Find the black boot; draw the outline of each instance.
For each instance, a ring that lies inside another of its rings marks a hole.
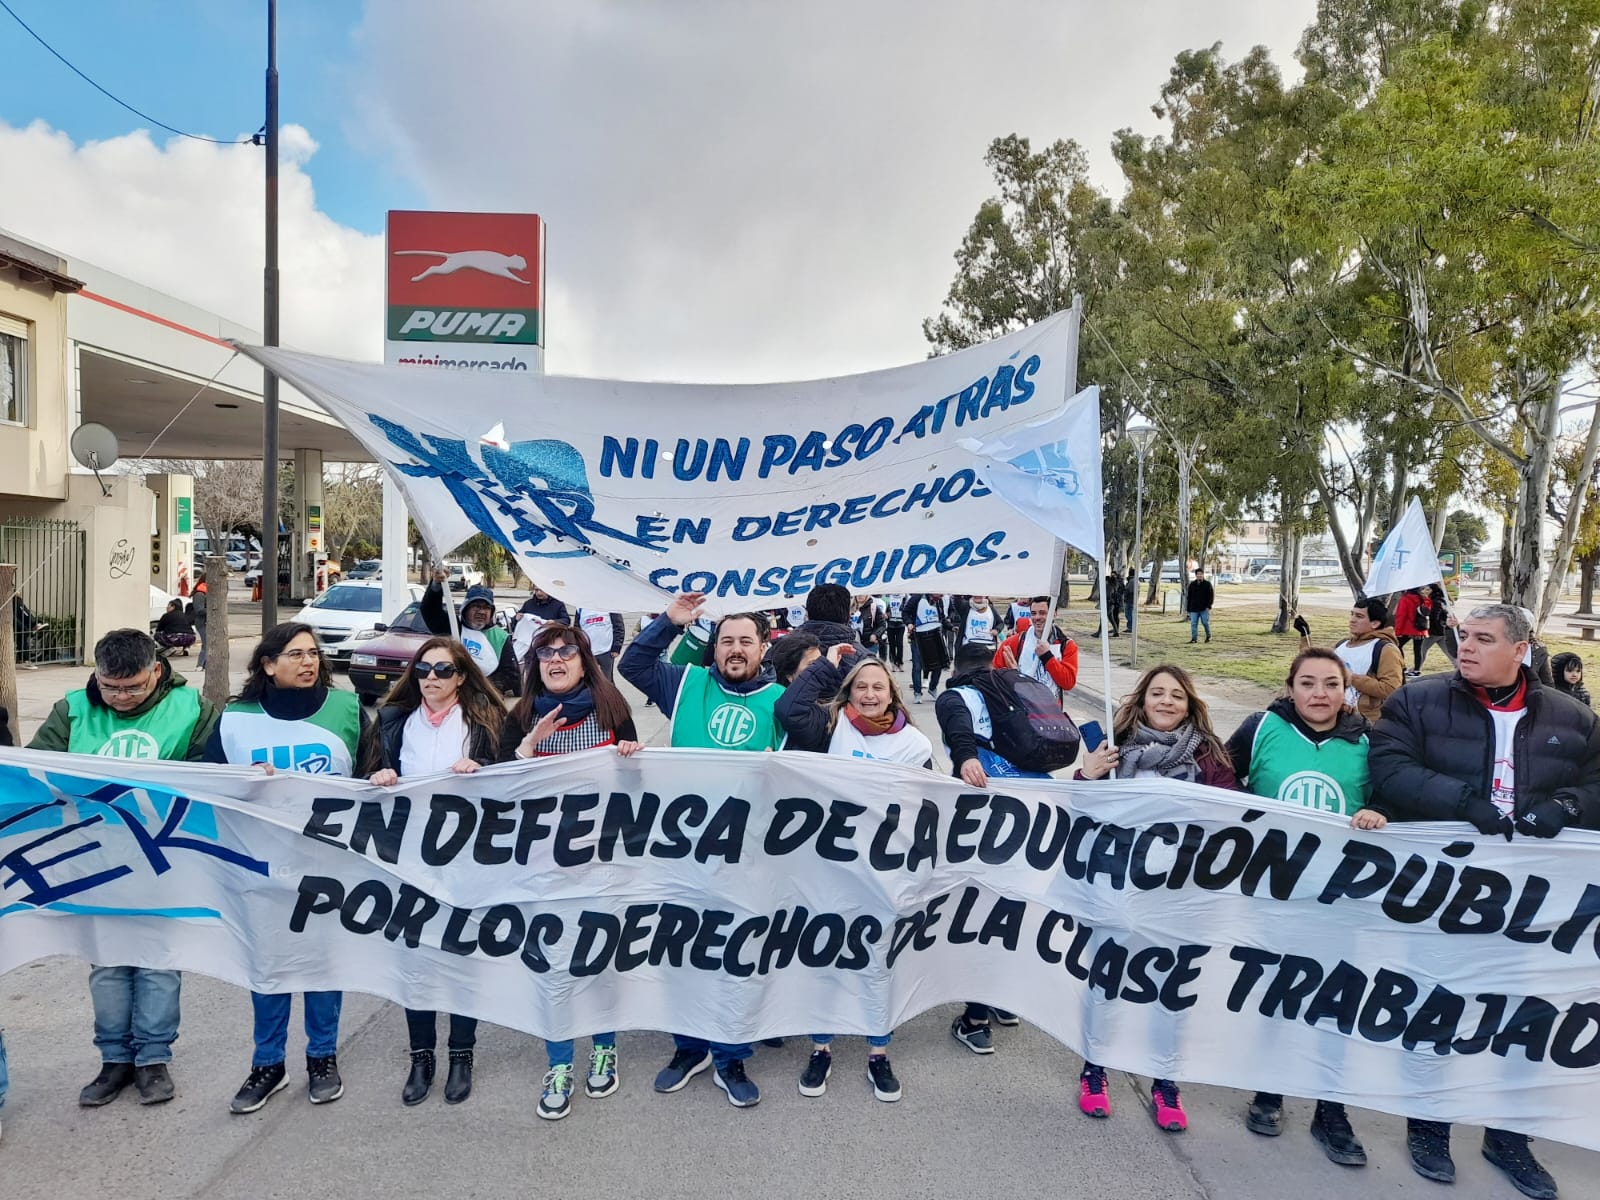
[[[79,1104],[84,1107],[98,1107],[109,1103],[117,1097],[122,1090],[134,1082],[136,1072],[132,1063],[114,1063],[106,1062],[94,1079],[80,1091]]]
[[[1414,1170],[1425,1178],[1438,1182],[1451,1183],[1455,1182],[1455,1166],[1450,1151],[1450,1124],[1416,1119],[1407,1119],[1407,1146]]]
[[[435,1055],[433,1050],[424,1049],[410,1051],[411,1067],[402,1092],[403,1103],[409,1107],[419,1104],[428,1096],[435,1074]]]
[[[1526,1135],[1488,1128],[1485,1132],[1482,1150],[1484,1158],[1502,1170],[1515,1188],[1535,1200],[1556,1200],[1558,1194],[1555,1180],[1538,1162],[1531,1153],[1529,1139]]]
[[[449,1104],[457,1104],[466,1100],[472,1092],[474,1053],[473,1049],[449,1050],[449,1067],[444,1096],[445,1102]]]
[[[1343,1104],[1334,1102],[1318,1101],[1311,1125],[1312,1136],[1323,1148],[1328,1158],[1339,1165],[1366,1166],[1367,1158],[1364,1148],[1353,1132]]]
[[[1259,1091],[1252,1100],[1246,1118],[1247,1128],[1260,1135],[1275,1137],[1282,1133],[1282,1106],[1283,1096]]]

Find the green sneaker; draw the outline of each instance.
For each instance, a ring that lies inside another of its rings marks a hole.
[[[543,1085],[544,1090],[536,1113],[541,1119],[558,1120],[568,1115],[573,1084],[572,1080],[573,1066],[569,1063],[553,1065],[544,1076]]]
[[[619,1087],[619,1081],[617,1066],[617,1051],[615,1045],[608,1046],[596,1044],[592,1047],[586,1084],[586,1095],[590,1098],[602,1098],[610,1095]]]

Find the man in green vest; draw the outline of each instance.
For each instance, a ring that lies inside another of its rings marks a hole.
[[[682,593],[626,648],[619,663],[620,672],[671,720],[670,746],[745,751],[779,750],[785,737],[773,710],[784,689],[762,668],[770,630],[765,617],[757,612],[725,615],[712,630],[713,665],[706,667],[662,661],[680,630],[699,618],[703,593]],[[745,1073],[744,1062],[752,1052],[750,1044],[724,1044],[675,1034],[676,1054],[654,1081],[657,1092],[677,1092],[696,1075],[715,1065],[715,1082],[735,1107],[750,1107],[759,1101],[759,1088]]]
[[[218,715],[213,705],[204,699],[159,656],[152,637],[139,629],[109,631],[94,647],[94,671],[85,688],[71,692],[55,706],[28,746],[35,749],[129,759],[199,761]],[[80,1092],[79,1105],[95,1108],[109,1103],[131,1083],[136,1087],[142,1104],[163,1103],[176,1094],[167,1066],[171,1059],[171,1043],[178,1037],[180,973],[139,967],[94,965],[89,979],[95,1017],[95,1042],[103,1058],[99,1075]]]

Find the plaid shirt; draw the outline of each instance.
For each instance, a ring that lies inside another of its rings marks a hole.
[[[544,757],[576,752],[615,743],[615,736],[601,727],[594,713],[590,713],[582,720],[572,725],[559,727],[535,749],[533,757]]]

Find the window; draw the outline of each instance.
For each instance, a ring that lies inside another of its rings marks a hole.
[[[28,343],[26,323],[0,314],[0,423],[25,424],[27,420]]]

